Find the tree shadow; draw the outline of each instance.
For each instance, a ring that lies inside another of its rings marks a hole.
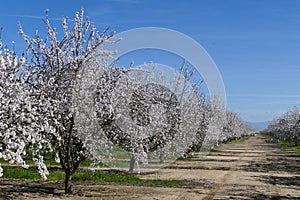
[[[293,186],[300,186],[300,176],[287,177],[277,176],[268,176],[262,175],[264,176],[255,176],[258,180],[268,184],[276,185]]]
[[[283,196],[277,196],[261,194],[253,194],[255,195],[250,195],[249,197],[254,200],[299,200],[299,197]]]
[[[288,172],[292,173],[299,174],[300,170],[300,167],[296,165],[290,165],[274,163],[252,163],[249,165],[247,165],[240,167],[240,171],[241,170],[249,172],[268,172],[272,171],[283,172]]]
[[[300,174],[300,164],[299,166],[300,161],[300,157],[279,156],[273,156],[275,157],[268,156],[263,160],[251,161],[250,163],[243,165],[240,166],[239,169],[240,170],[252,172],[271,172],[269,171],[276,172],[287,172],[296,174]]]
[[[10,200],[14,199],[19,198],[19,197],[29,193],[31,194],[35,194],[39,196],[45,196],[49,195],[56,196],[60,196],[64,194],[62,192],[58,192],[58,188],[62,188],[62,184],[59,182],[53,182],[49,183],[48,181],[44,182],[40,181],[31,181],[23,180],[11,179],[9,180],[1,180],[0,191],[0,199],[6,200]]]

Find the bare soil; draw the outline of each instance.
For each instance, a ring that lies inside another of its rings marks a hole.
[[[84,200],[89,199],[102,199],[109,200],[113,199],[126,200],[137,199],[141,200],[170,199],[204,200],[217,199],[254,199],[261,200],[270,199],[274,200],[279,199],[300,199],[300,157],[294,156],[290,154],[281,154],[288,149],[281,147],[277,144],[271,144],[265,143],[264,139],[260,134],[243,142],[232,143],[223,145],[219,148],[220,152],[214,152],[204,156],[196,153],[191,161],[183,161],[177,162],[168,167],[151,174],[139,175],[143,179],[175,179],[186,180],[186,184],[171,187],[159,185],[138,185],[82,182],[74,182],[74,189],[75,193],[72,195],[64,195],[63,186],[63,182],[59,181],[43,181],[0,179],[0,199],[64,199]]]

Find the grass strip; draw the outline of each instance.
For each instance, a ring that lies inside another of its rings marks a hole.
[[[96,171],[86,170],[79,170],[73,174],[72,181],[87,181],[103,183],[113,183],[134,184],[153,185],[174,186],[178,186],[185,185],[185,180],[162,180],[158,179],[150,180],[144,180],[133,174],[129,174],[116,172]],[[42,180],[42,179],[38,171],[33,169],[26,169],[18,167],[3,166],[3,178],[23,179]],[[65,177],[64,171],[59,170],[49,171],[48,180],[59,180],[63,181]]]

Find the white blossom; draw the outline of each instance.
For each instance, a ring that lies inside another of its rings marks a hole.
[[[300,143],[300,113],[299,108],[295,106],[279,117],[274,119],[271,123],[263,132],[271,135],[278,139],[290,142],[294,142],[296,145]]]

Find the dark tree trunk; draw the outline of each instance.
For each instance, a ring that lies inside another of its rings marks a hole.
[[[73,131],[74,119],[72,116],[70,127],[67,136],[65,146],[65,194],[71,194],[72,192],[72,188],[71,184],[73,163],[72,156],[71,156],[73,148],[72,149],[73,143]]]
[[[130,157],[130,161],[129,172],[132,173],[133,173],[134,169],[135,161],[134,155],[131,155]]]
[[[74,118],[72,116],[70,123],[68,132],[65,135],[64,140],[62,140],[62,143],[58,148],[59,155],[60,159],[60,163],[64,171],[65,175],[65,194],[71,194],[72,192],[72,176],[75,171],[79,168],[80,163],[86,159],[86,155],[79,153],[82,151],[86,151],[80,139],[73,135]]]
[[[72,184],[71,179],[72,181],[72,175],[71,170],[66,170],[65,173],[65,194],[71,194],[72,192]]]

